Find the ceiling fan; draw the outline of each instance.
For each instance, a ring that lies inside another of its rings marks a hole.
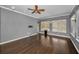
[[[27,9],[32,11],[32,15],[34,13],[42,14],[40,13],[45,11],[45,9],[40,9],[37,4],[36,6],[35,4],[34,9],[29,8]]]

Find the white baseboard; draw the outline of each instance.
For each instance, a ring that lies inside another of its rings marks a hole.
[[[79,53],[79,50],[72,39],[71,37],[71,40],[78,53]],[[70,34],[74,37],[72,33]]]
[[[50,35],[56,36],[65,37],[70,38],[70,36],[68,35],[63,35],[59,34],[61,35],[57,34],[49,33],[47,34]],[[43,32],[39,32],[39,33],[44,34]]]
[[[36,35],[39,33],[33,33],[35,34],[31,34],[31,35],[18,38],[11,40],[3,42],[0,43],[0,45],[1,45],[12,42],[18,40],[25,38]]]
[[[78,53],[79,53],[79,50],[76,46],[72,40],[71,40]]]

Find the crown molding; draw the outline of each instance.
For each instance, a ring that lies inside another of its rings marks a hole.
[[[74,15],[79,8],[79,5],[76,5],[73,9],[70,15],[70,19],[73,15],[73,13]]]
[[[39,20],[39,22],[44,21],[50,21],[55,20],[66,19],[70,16],[68,15],[63,15],[65,16],[60,16],[49,18],[41,20]]]
[[[39,19],[37,18],[36,18],[27,14],[24,13],[19,11],[13,10],[9,8],[2,6],[0,6],[0,8],[4,9],[17,13],[30,17],[35,19]]]

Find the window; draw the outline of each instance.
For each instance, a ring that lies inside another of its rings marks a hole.
[[[41,23],[41,31],[47,30],[48,32],[49,30],[49,23],[50,25],[49,21],[44,21],[42,22]]]
[[[47,21],[42,21],[41,24],[41,31],[47,30],[48,31],[55,32],[59,32],[66,33],[66,19],[61,19],[63,20],[59,20]]]
[[[76,37],[76,16],[74,14],[71,18],[71,28],[73,36]]]
[[[66,33],[66,20],[53,20],[52,23],[52,31],[55,32],[61,32]]]

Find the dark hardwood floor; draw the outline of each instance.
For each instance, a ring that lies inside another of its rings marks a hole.
[[[77,52],[69,38],[59,37],[55,36],[51,36],[43,37],[45,36],[40,34],[38,35],[32,36],[30,37],[15,41],[15,42],[8,43],[0,46],[0,51],[1,49],[0,53],[5,54],[77,54]]]

